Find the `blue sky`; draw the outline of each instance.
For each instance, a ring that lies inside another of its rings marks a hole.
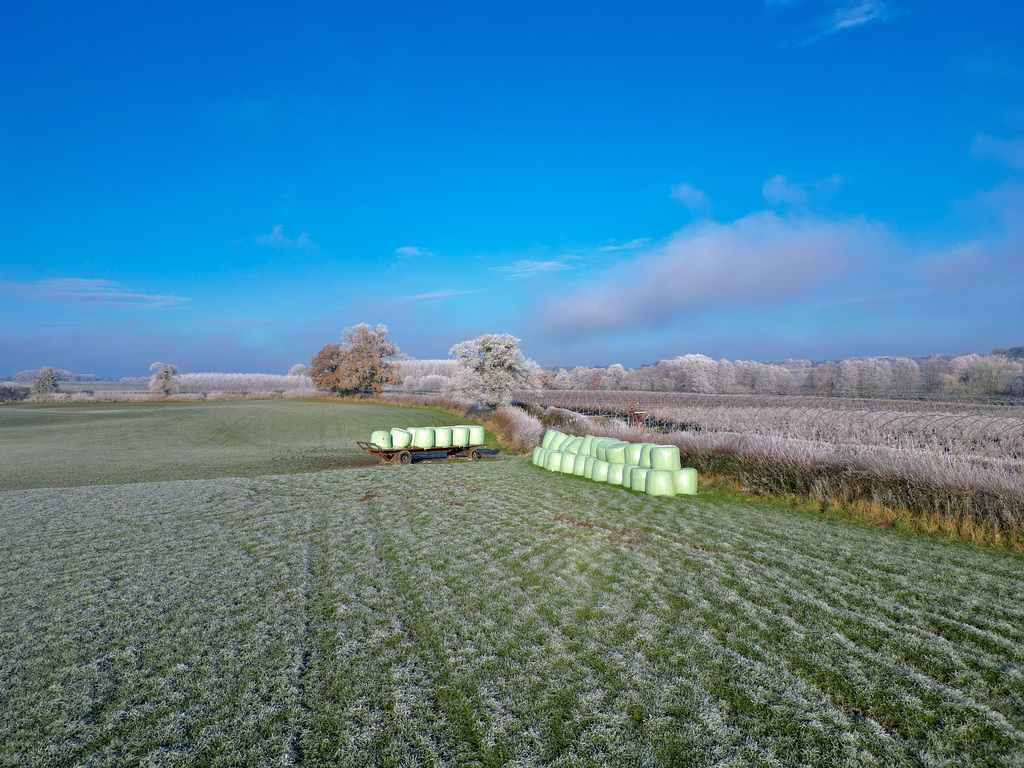
[[[45,365],[114,376],[143,375],[156,359],[187,370],[284,372],[358,322],[384,323],[402,351],[419,358],[444,357],[452,344],[488,332],[510,332],[541,365],[641,364],[686,353],[756,360],[968,352],[1024,344],[1024,3],[878,0],[694,3],[660,2],[379,3],[61,2],[13,0],[0,6],[0,375]]]

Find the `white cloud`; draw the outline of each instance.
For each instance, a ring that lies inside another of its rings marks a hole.
[[[828,220],[810,215],[784,217],[772,212],[756,212],[729,224],[708,223],[691,226],[676,234],[667,244],[617,265],[603,276],[567,294],[549,297],[541,302],[539,316],[544,326],[568,338],[579,338],[605,331],[645,326],[666,322],[701,309],[797,298],[831,282],[851,268],[891,249],[884,228],[862,219]]]
[[[516,261],[507,265],[496,267],[496,271],[503,272],[516,279],[520,279],[532,277],[542,274],[573,269],[562,259],[540,260],[531,260],[525,259]]]
[[[446,289],[422,294],[405,296],[396,298],[399,301],[409,302],[430,301],[439,301],[457,296],[481,292],[483,289],[471,290],[465,290],[459,291]]]
[[[1002,139],[984,134],[977,135],[972,143],[971,152],[974,157],[981,159],[993,159],[1015,169],[1024,170],[1024,137],[1019,137],[1012,139]]]
[[[766,201],[773,205],[786,205],[796,208],[807,208],[813,200],[831,197],[843,182],[843,178],[839,175],[835,175],[810,183],[802,183],[790,182],[784,175],[775,175],[764,183],[762,190],[762,194]]]
[[[114,281],[102,279],[59,278],[31,283],[21,283],[10,281],[0,281],[0,292],[18,296],[25,300],[54,302],[71,304],[84,309],[97,310],[103,309],[130,310],[178,309],[191,300],[186,298],[169,295],[151,295],[127,288]]]
[[[650,244],[651,238],[637,238],[621,244],[609,244],[596,248],[597,252],[602,253],[609,253],[629,250],[633,250],[644,247]]]
[[[434,255],[431,251],[417,247],[411,246],[406,246],[395,249],[395,253],[400,256],[407,258],[418,257],[430,257]]]
[[[705,214],[710,212],[712,208],[711,202],[707,195],[702,191],[695,188],[688,183],[683,182],[672,187],[670,194],[673,199],[681,203],[685,206],[692,212],[696,214]]]
[[[265,247],[280,248],[315,248],[318,246],[311,241],[308,234],[304,232],[294,239],[286,238],[283,234],[283,227],[280,225],[275,225],[270,233],[255,237],[254,240],[257,244]]]
[[[885,22],[896,16],[898,12],[885,0],[860,0],[862,1],[835,8],[831,13],[816,20],[811,26],[813,31],[792,40],[783,43],[783,47],[798,47],[810,45],[841,31],[862,26],[872,22]]]

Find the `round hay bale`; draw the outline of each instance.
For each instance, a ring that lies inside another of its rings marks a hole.
[[[552,472],[559,471],[563,454],[558,451],[548,450],[546,458],[545,468]]]
[[[681,468],[679,447],[673,446],[668,446],[661,445],[653,447],[650,456],[651,468],[658,470],[676,471]]]
[[[565,452],[563,452],[561,456],[559,471],[565,474],[573,474],[575,468],[575,464],[578,457],[577,454]]]
[[[563,433],[553,429],[548,429],[545,434],[542,440],[541,447],[546,448],[550,448],[552,442],[556,436],[561,435],[564,437]]]
[[[392,448],[392,437],[389,431],[378,430],[372,432],[370,442],[381,448]]]
[[[415,447],[423,449],[432,449],[434,446],[434,432],[432,428],[427,427],[425,428],[416,428],[413,434],[413,439],[412,443]]]
[[[683,468],[674,472],[674,480],[675,490],[677,495],[696,495],[698,492],[698,478],[697,471],[692,468]]]
[[[648,495],[657,496],[675,496],[674,472],[669,470],[651,469],[646,473],[645,482],[645,491]]]
[[[581,454],[580,447],[583,442],[583,437],[573,437],[564,443],[561,449],[563,452],[567,452],[575,454]]]
[[[549,444],[547,447],[551,450],[560,450],[560,447],[572,438],[570,436],[560,432],[554,431]]]
[[[626,464],[634,466],[639,466],[642,450],[644,444],[638,443],[630,443],[626,450]]]
[[[654,444],[644,443],[641,448],[641,453],[639,462],[639,466],[646,468],[651,468],[651,451],[656,447]]]
[[[573,474],[579,477],[585,477],[586,460],[592,457],[587,457],[581,454],[578,454],[574,465]]]
[[[452,427],[453,438],[451,444],[455,447],[464,447],[470,445],[470,427],[463,425]]]
[[[586,479],[593,480],[593,466],[597,459],[591,456],[589,456],[584,458],[584,475],[583,475]]]
[[[607,475],[607,483],[610,485],[615,485],[619,486],[623,485],[624,470],[628,467],[624,463],[618,462],[610,463]]]
[[[626,464],[626,450],[629,446],[629,442],[617,441],[606,446],[606,455],[608,463],[615,463]]]
[[[600,459],[596,459],[592,469],[592,480],[599,482],[607,482],[609,463],[606,461]]]
[[[607,447],[612,444],[618,442],[618,441],[613,438],[600,438],[594,442],[595,457],[603,461],[607,461]]]
[[[453,429],[450,427],[436,427],[434,430],[434,445],[438,448],[448,448],[453,446]]]
[[[470,428],[470,445],[483,445],[485,442],[485,429],[483,426],[473,425]]]
[[[634,491],[645,492],[646,488],[646,476],[651,470],[648,468],[636,467],[631,471],[630,478],[630,486]]]
[[[390,432],[393,448],[405,448],[411,446],[413,437],[412,433],[406,430],[399,428],[393,428]]]

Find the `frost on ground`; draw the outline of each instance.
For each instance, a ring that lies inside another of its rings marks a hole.
[[[341,469],[302,475],[1,492],[0,497],[0,764],[9,765],[786,765],[1024,765],[1024,588],[1021,557],[701,496],[661,500],[544,472],[523,461]]]

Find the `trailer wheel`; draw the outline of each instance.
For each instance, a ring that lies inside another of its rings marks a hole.
[[[381,454],[381,463],[388,464],[392,463],[393,455],[391,454]]]
[[[405,465],[409,465],[412,460],[412,454],[408,451],[402,451],[395,455],[395,460],[398,464]]]
[[[471,449],[469,453],[469,459],[472,460],[477,460],[480,456],[479,452],[475,449]]]

